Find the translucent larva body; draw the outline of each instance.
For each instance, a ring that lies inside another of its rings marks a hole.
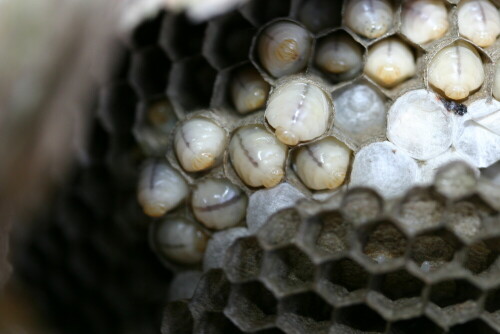
[[[324,133],[327,129],[332,109],[326,94],[321,88],[311,82],[300,79],[296,79],[287,83],[275,90],[269,99],[265,114],[266,121],[275,129],[275,133],[278,139],[285,144],[290,145],[297,145],[299,142],[308,141],[318,137]]]
[[[192,222],[185,218],[179,217],[167,217],[160,222],[156,229],[156,233],[154,237],[158,248],[165,257],[172,261],[183,264],[195,264],[200,262],[203,258],[208,238],[206,234],[197,226]]]
[[[282,179],[284,175],[284,165],[286,157],[286,146],[281,143],[270,133],[263,127],[259,125],[249,125],[239,129],[234,133],[229,146],[229,153],[231,161],[236,171],[243,182],[252,187],[259,187],[263,186],[269,188],[278,184]]]
[[[295,168],[298,175],[304,184],[309,188],[316,190],[334,189],[340,186],[344,182],[349,164],[351,151],[343,143],[332,137],[327,137],[319,141],[302,147],[298,150],[295,161]]]
[[[279,77],[299,72],[304,69],[307,63],[311,49],[312,38],[309,32],[297,24],[290,22],[283,21],[277,22],[266,28],[259,37],[258,44],[258,56],[261,64],[272,76]]]
[[[192,196],[192,206],[195,217],[206,226],[209,228],[218,230],[228,228],[236,225],[245,217],[247,204],[247,197],[239,188],[227,180],[221,179],[206,179],[197,184]]]
[[[159,160],[148,160],[145,164],[142,170],[139,178],[138,193],[138,200],[144,211],[148,215],[152,217],[160,217],[180,204],[186,197],[189,191],[187,184],[180,174],[172,168],[166,162]]]
[[[235,73],[231,81],[231,97],[234,105],[237,111],[243,114],[263,108],[267,99],[270,86],[253,67],[244,67]]]
[[[451,99],[458,100],[466,98],[471,92],[477,89],[482,85],[485,76],[482,62],[478,53],[474,47],[463,41],[457,41],[439,51],[431,61],[428,70],[428,80],[431,85],[443,91],[446,96]]]
[[[377,43],[369,49],[364,71],[369,77],[379,84],[386,87],[392,87],[411,77],[415,74],[416,70],[415,58],[410,48],[400,40],[396,38],[388,38]]]
[[[385,34],[389,30],[392,25],[393,19],[393,10],[391,4],[385,0],[347,0],[344,12],[344,24],[357,33],[363,36],[371,39],[379,37]]]
[[[226,135],[224,130],[213,122],[203,117],[197,117],[183,123],[176,131],[175,140],[175,151],[179,161],[183,169],[189,172],[196,172],[208,169],[215,165],[217,161],[221,156],[225,148],[226,140]]]
[[[347,34],[335,34],[324,39],[318,43],[318,48],[315,55],[315,63],[318,68],[327,73],[339,75],[343,74],[342,79],[345,80],[353,77],[359,73],[362,67],[363,59],[363,48]]]
[[[408,1],[403,5],[401,24],[401,32],[410,40],[415,43],[420,44],[426,43],[437,39],[441,37],[447,32],[449,27],[448,14],[447,10],[442,0],[417,0],[413,1]]]
[[[459,3],[457,12],[458,20],[459,33],[473,42],[482,47],[487,47],[493,44],[500,33],[500,15],[495,6],[486,0],[464,0]]]

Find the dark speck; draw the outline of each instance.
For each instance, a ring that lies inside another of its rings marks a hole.
[[[453,112],[457,115],[462,116],[466,114],[467,112],[467,106],[463,104],[455,102],[456,101],[449,101],[441,97],[439,97],[444,106],[449,112]]]

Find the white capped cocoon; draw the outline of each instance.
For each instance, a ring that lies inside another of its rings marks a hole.
[[[426,43],[440,38],[446,33],[449,27],[448,14],[444,1],[440,0],[415,0],[405,2],[402,9],[401,28],[401,32],[410,40],[415,43],[420,44]]]
[[[373,188],[382,195],[389,198],[403,195],[409,189],[417,183],[420,178],[418,166],[416,162],[409,156],[391,143],[386,141],[374,143],[364,147],[355,155],[351,175],[349,187],[366,187]]]
[[[347,0],[345,5],[344,14],[344,24],[357,33],[371,39],[379,37],[386,33],[391,28],[393,21],[393,10],[391,4],[386,0]]]
[[[348,35],[344,33],[332,35],[319,41],[315,55],[315,63],[318,68],[327,73],[340,75],[343,74],[342,79],[346,79],[351,78],[358,74],[361,70],[363,62],[363,48]]]
[[[497,61],[497,63],[495,67],[495,73],[493,91],[493,96],[496,98],[494,99],[500,100],[500,62]]]
[[[187,219],[182,217],[167,217],[160,222],[155,231],[156,233],[154,237],[158,248],[165,257],[172,261],[183,264],[194,264],[198,263],[202,260],[208,239],[207,235],[195,224]]]
[[[287,147],[281,143],[270,133],[263,127],[259,125],[250,125],[238,129],[234,134],[229,145],[229,153],[231,161],[237,173],[244,183],[252,187],[259,187],[263,186],[267,188],[277,185],[282,179],[284,175],[284,165],[286,157]]]
[[[301,142],[311,140],[318,137],[324,133],[327,129],[332,109],[326,94],[321,88],[310,82],[299,79],[291,81],[276,89],[269,98],[268,104],[265,113],[265,117],[270,126],[274,127],[276,135],[280,141],[288,145],[295,145]]]
[[[188,187],[185,181],[179,173],[169,166],[166,162],[158,160],[148,160],[144,165],[139,176],[138,193],[138,201],[146,214],[152,217],[158,217],[162,216],[167,212],[179,205],[186,197],[189,191]]]
[[[192,206],[195,217],[207,227],[213,229],[225,229],[236,225],[245,217],[247,204],[247,197],[238,187],[227,180],[221,179],[207,179],[199,182],[194,189],[192,197]]]
[[[234,105],[237,111],[243,114],[263,108],[265,105],[270,87],[268,83],[263,79],[256,69],[252,67],[245,67],[235,72],[230,84],[231,90],[231,97]]]
[[[343,133],[348,135],[350,139],[359,144],[372,138],[385,135],[386,129],[386,110],[384,98],[376,89],[369,85],[365,84],[356,84],[350,86],[344,90],[336,97],[334,97],[335,117],[334,127],[342,131]]]
[[[477,89],[482,85],[485,76],[482,62],[478,53],[474,47],[463,41],[457,41],[438,52],[431,61],[428,68],[428,81],[435,87],[443,91],[448,98],[457,100],[466,98],[471,92]]]
[[[423,89],[409,92],[398,98],[388,111],[387,137],[394,145],[403,150],[412,157],[419,160],[425,160],[430,159],[446,151],[450,146],[452,142],[453,130],[453,121],[452,117],[461,117],[448,112],[439,98],[433,93]]]
[[[459,31],[461,35],[469,39],[476,44],[482,47],[487,47],[493,44],[500,33],[500,15],[497,9],[493,4],[486,0],[463,0],[458,5],[458,9],[457,14]]]
[[[478,177],[480,173],[478,169],[474,167],[471,163],[467,161],[467,158],[459,154],[454,148],[450,148],[449,150],[437,156],[422,163],[420,167],[420,183],[427,185],[431,185],[433,182],[436,174],[440,168],[453,162],[457,162],[459,161],[465,163],[472,168]]]
[[[268,26],[260,35],[258,41],[258,58],[263,67],[274,77],[279,77],[299,72],[304,69],[307,64],[309,56],[311,50],[312,38],[309,32],[302,27],[294,23],[286,21],[281,21]]]
[[[415,58],[410,48],[403,42],[396,38],[389,38],[378,42],[369,49],[364,71],[369,77],[379,84],[386,87],[392,87],[413,76],[416,72]]]
[[[220,127],[208,119],[201,117],[197,117],[184,122],[177,130],[175,136],[175,151],[178,159],[183,169],[189,172],[198,172],[212,167],[221,156],[225,148],[226,140],[225,131]]]
[[[314,143],[300,147],[295,158],[295,169],[302,182],[309,188],[316,190],[334,189],[340,186],[344,182],[349,164],[351,152],[347,146],[333,137],[326,137]]]

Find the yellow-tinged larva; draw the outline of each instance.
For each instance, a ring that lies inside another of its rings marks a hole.
[[[500,100],[500,61],[497,61],[497,63],[495,67],[494,88],[493,86],[493,96],[496,98],[494,99]]]
[[[316,190],[334,189],[342,185],[345,179],[350,159],[351,152],[347,146],[333,137],[327,137],[319,141],[302,147],[298,150],[295,161],[295,168],[298,175],[304,184],[309,188]]]
[[[439,51],[431,61],[428,70],[428,80],[431,85],[443,91],[448,98],[457,100],[466,98],[471,92],[477,89],[482,85],[485,76],[482,61],[476,49],[468,43],[461,41],[457,41]]]
[[[371,79],[383,86],[388,87],[392,87],[413,76],[416,72],[415,58],[410,47],[400,40],[396,38],[388,38],[377,43],[369,49],[364,71]]]
[[[231,161],[236,171],[243,182],[252,187],[259,187],[263,186],[269,188],[278,184],[282,179],[284,175],[284,165],[286,157],[287,147],[281,143],[261,125],[248,125],[237,130],[232,137],[229,147],[229,153]]]
[[[294,23],[286,21],[278,22],[271,25],[264,30],[259,37],[258,44],[258,54],[259,60],[263,67],[274,77],[279,77],[299,72],[306,67],[311,49],[312,38],[309,32],[302,27]]]
[[[175,151],[179,161],[183,169],[189,172],[196,172],[208,169],[214,166],[214,165],[221,156],[225,148],[226,140],[226,135],[223,129],[208,119],[201,117],[196,117],[182,124],[177,130],[175,137]]]
[[[192,196],[192,205],[194,216],[208,228],[220,230],[235,226],[245,217],[247,204],[247,198],[241,189],[227,180],[223,179],[206,179],[199,182],[196,186]]]
[[[152,159],[146,162],[140,174],[138,189],[138,200],[144,211],[148,215],[152,217],[160,217],[177,206],[187,197],[189,190],[187,184],[180,174],[169,166],[165,161]]]
[[[426,43],[437,39],[443,36],[447,31],[449,27],[448,14],[444,1],[440,0],[414,0],[405,2],[402,10],[401,31],[409,40],[415,43],[420,44]]]
[[[308,81],[301,79],[295,79],[276,89],[270,97],[265,113],[265,117],[269,124],[275,129],[275,133],[279,140],[285,144],[290,145],[296,145],[300,142],[308,141],[320,136],[327,130],[329,118],[332,112],[332,107],[328,100],[326,93],[318,86]]]
[[[350,78],[358,74],[362,67],[363,59],[363,48],[348,35],[340,33],[332,35],[318,42],[318,47],[315,56],[315,63],[317,67],[327,73],[336,74],[347,74]]]
[[[385,0],[347,0],[346,6],[344,10],[344,21],[345,25],[357,33],[371,39],[379,37],[385,34],[389,30],[393,23],[393,17],[394,15],[392,7],[389,1]]]
[[[493,4],[486,0],[464,0],[459,3],[457,12],[459,31],[461,35],[469,39],[473,42],[482,47],[487,47],[493,44],[500,33],[500,15],[497,9]]]
[[[249,66],[239,69],[233,76],[230,84],[231,90],[231,97],[234,105],[237,111],[243,114],[263,108],[267,99],[270,87],[268,83],[263,79],[256,69]]]
[[[195,264],[200,262],[203,258],[208,239],[208,236],[193,222],[181,217],[167,217],[160,222],[156,229],[154,238],[158,248],[166,258],[172,261],[183,264]]]

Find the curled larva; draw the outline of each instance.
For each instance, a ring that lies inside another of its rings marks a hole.
[[[189,190],[187,184],[180,174],[169,166],[166,162],[159,160],[147,160],[139,176],[138,195],[138,201],[146,214],[152,217],[159,217],[164,215],[165,213],[179,205],[186,197]]]
[[[391,4],[386,0],[348,0],[344,12],[344,21],[345,25],[357,33],[371,39],[379,37],[386,33],[392,25],[393,19],[393,10]]]
[[[415,58],[410,48],[400,40],[396,38],[388,38],[377,43],[369,49],[364,71],[369,77],[381,85],[387,87],[392,87],[400,83],[406,79],[413,76],[416,72]]]
[[[308,187],[315,190],[335,189],[340,186],[344,182],[349,164],[351,152],[347,146],[333,137],[327,137],[319,141],[302,147],[298,150],[295,161],[295,169],[302,182]]]
[[[449,28],[448,13],[443,0],[415,0],[413,1],[408,1],[403,5],[401,24],[401,32],[411,41],[418,44],[426,43],[439,38],[443,36]]]
[[[295,23],[282,21],[272,24],[263,31],[259,37],[258,44],[258,56],[261,64],[273,77],[278,77],[299,72],[306,66],[311,49],[312,39],[309,32]]]
[[[287,148],[262,126],[258,125],[251,125],[240,128],[236,131],[231,140],[229,147],[229,153],[231,161],[237,173],[244,183],[252,187],[258,187],[262,186],[269,188],[278,184],[282,179],[284,175],[284,165],[286,157]]]
[[[268,96],[270,86],[253,67],[248,66],[240,69],[233,76],[230,84],[231,96],[233,103],[237,111],[243,114],[263,108]]]
[[[167,217],[159,222],[155,230],[154,238],[158,249],[165,258],[178,263],[185,264],[195,264],[200,262],[203,258],[208,239],[208,236],[197,226],[193,222],[181,217]]]
[[[269,124],[275,129],[275,133],[278,139],[285,144],[290,145],[295,145],[301,142],[311,140],[320,136],[327,130],[329,118],[332,112],[332,108],[324,91],[319,87],[311,82],[300,79],[295,79],[276,89],[270,97],[265,113],[265,117]]]
[[[225,148],[226,140],[225,131],[220,127],[208,119],[201,117],[197,117],[183,123],[177,130],[175,137],[175,151],[179,161],[183,169],[189,172],[198,172],[212,167],[221,156]]]
[[[428,70],[428,80],[431,85],[443,91],[448,98],[457,100],[466,98],[471,92],[477,89],[482,85],[485,76],[482,62],[478,53],[474,47],[463,41],[457,41],[439,51],[431,61]]]
[[[193,191],[192,200],[192,206],[195,217],[206,226],[209,228],[218,230],[228,228],[236,225],[245,217],[247,204],[247,197],[239,188],[227,180],[221,179],[207,179],[198,183]]]
[[[362,67],[363,59],[363,48],[347,34],[335,34],[318,42],[318,48],[315,55],[315,63],[318,68],[327,73],[342,75],[342,79],[348,79],[353,77],[359,73]]]
[[[500,61],[497,61],[497,63],[495,67],[495,73],[493,91],[493,96],[496,98],[494,99],[500,100]]]
[[[500,15],[495,6],[486,0],[464,0],[459,3],[457,12],[458,20],[459,33],[473,42],[482,47],[487,47],[493,44],[500,33]]]

